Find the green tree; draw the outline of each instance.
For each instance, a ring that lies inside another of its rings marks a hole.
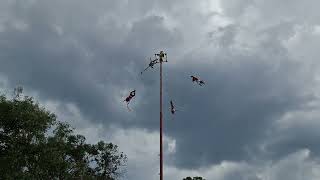
[[[20,98],[19,94],[12,99],[8,99],[2,95],[0,97],[0,179],[103,179],[112,180],[117,178],[121,173],[127,159],[123,153],[118,151],[118,147],[111,143],[100,142],[92,145],[85,142],[85,136],[74,134],[72,129],[69,124],[57,121],[56,116],[43,108],[30,97]]]
[[[121,170],[120,172],[119,169],[126,160],[126,156],[122,153],[118,153],[118,146],[111,143],[108,144],[102,141],[100,141],[94,147],[94,159],[98,166],[95,168],[95,172],[96,176],[100,179],[112,179],[119,176],[121,174]]]
[[[190,178],[192,177],[187,177],[182,180],[206,180],[204,178],[200,177],[196,177]]]

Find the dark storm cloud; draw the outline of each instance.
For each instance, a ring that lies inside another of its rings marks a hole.
[[[181,166],[188,167],[193,167],[201,165],[207,165],[213,162],[218,162],[224,160],[243,160],[250,159],[251,152],[256,150],[260,140],[265,137],[266,130],[271,128],[274,121],[282,116],[285,112],[297,109],[304,103],[311,99],[311,96],[305,96],[300,93],[301,79],[299,72],[299,66],[287,60],[277,65],[271,64],[256,57],[244,56],[246,57],[237,56],[238,61],[231,64],[217,63],[210,67],[203,67],[199,64],[191,68],[184,67],[179,70],[185,80],[181,81],[181,77],[177,77],[170,83],[170,87],[174,87],[175,92],[172,96],[176,99],[177,103],[185,107],[183,112],[178,112],[177,118],[178,120],[167,122],[168,133],[177,140],[177,153],[173,162]],[[206,80],[206,87],[201,87],[194,86],[188,79],[187,72],[196,71],[201,72],[200,76]],[[299,78],[299,83],[295,82]]]
[[[310,156],[315,159],[319,159],[320,147],[317,142],[319,138],[318,127],[319,129],[318,112],[313,108],[304,108],[293,115],[292,113],[286,116],[280,121],[275,123],[274,126],[277,126],[279,128],[273,128],[275,129],[269,137],[265,139],[265,145],[264,147],[267,152],[269,152],[269,158],[278,158],[297,151],[297,149],[307,149],[311,151]],[[276,136],[277,138],[272,137]]]
[[[41,98],[74,103],[86,117],[96,123],[102,122],[106,126],[115,125],[124,128],[138,127],[153,131],[158,129],[158,69],[146,72],[142,77],[139,73],[147,64],[147,57],[164,48],[169,55],[174,54],[177,59],[168,59],[176,65],[165,64],[165,109],[168,110],[168,103],[171,98],[181,107],[172,121],[166,110],[165,126],[166,134],[177,140],[176,152],[169,162],[182,168],[196,168],[227,160],[250,160],[252,153],[259,154],[260,141],[266,137],[266,131],[286,112],[298,109],[313,97],[305,91],[313,82],[312,72],[304,74],[302,62],[292,62],[282,44],[293,32],[297,21],[282,21],[254,31],[252,27],[244,27],[239,22],[219,28],[218,37],[213,30],[204,31],[201,25],[208,23],[209,14],[202,15],[191,7],[199,5],[189,1],[181,5],[178,1],[156,1],[98,1],[94,2],[80,1],[27,1],[27,3],[19,1],[10,4],[0,26],[5,27],[0,32],[0,72],[7,76],[11,85],[20,84],[39,93]],[[116,110],[124,107],[115,102],[121,101],[121,91],[134,88],[138,90],[134,112],[128,115]],[[231,5],[228,1],[222,3],[227,15],[231,17],[244,15],[253,1],[244,0]],[[203,34],[211,38],[203,49],[210,53],[199,56],[195,46]],[[238,50],[237,46],[241,38],[246,39],[246,43],[253,42],[259,44],[248,50]],[[189,76],[193,74],[198,75],[207,82],[203,88],[192,83]],[[284,141],[274,153],[287,152],[289,141]],[[244,35],[244,31],[258,39],[257,43]],[[180,55],[176,52],[187,52]],[[185,51],[178,50],[187,47]],[[301,145],[293,148],[300,149]],[[1,4],[8,4],[5,0]],[[218,46],[210,46],[214,43]]]
[[[112,116],[110,99],[118,92],[114,92],[113,86],[124,88],[128,88],[139,87],[139,71],[144,68],[147,62],[145,56],[142,51],[144,47],[153,53],[152,45],[161,40],[160,46],[164,46],[164,44],[175,44],[177,35],[170,37],[170,32],[160,25],[163,23],[163,18],[159,16],[154,16],[146,17],[133,23],[132,28],[125,30],[127,33],[117,34],[119,42],[124,41],[123,43],[115,44],[108,38],[113,38],[108,30],[116,30],[116,24],[112,20],[107,22],[107,35],[102,34],[97,27],[98,21],[103,15],[95,12],[91,12],[89,8],[85,10],[82,6],[75,4],[77,8],[83,9],[83,14],[79,12],[72,13],[65,7],[63,7],[64,3],[49,3],[38,2],[27,9],[21,11],[22,2],[19,2],[11,7],[16,11],[11,11],[15,16],[19,16],[27,26],[27,30],[19,30],[8,23],[6,31],[1,33],[1,72],[8,76],[12,85],[20,84],[40,92],[40,96],[53,99],[59,99],[62,101],[75,103],[81,110],[84,114],[89,116],[95,120],[105,120],[107,116],[108,121],[119,121],[118,116]],[[61,19],[55,16],[60,16],[60,11],[65,14],[66,19]],[[152,31],[158,33],[155,40]],[[61,34],[54,28],[61,28]]]

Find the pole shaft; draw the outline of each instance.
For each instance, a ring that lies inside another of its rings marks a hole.
[[[163,141],[162,137],[163,129],[163,114],[162,110],[163,106],[162,97],[162,61],[163,61],[161,56],[160,59],[160,180],[163,180]]]

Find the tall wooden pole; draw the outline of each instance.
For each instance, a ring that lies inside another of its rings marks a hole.
[[[162,65],[163,59],[160,55],[160,180],[163,180],[163,141],[162,137],[163,131],[163,114],[162,109],[163,109],[162,105],[163,107],[162,96]]]

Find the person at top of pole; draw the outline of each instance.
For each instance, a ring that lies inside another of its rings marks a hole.
[[[162,62],[167,62],[167,57],[166,59],[167,55],[167,54],[162,51],[161,50],[159,54],[154,54],[159,57],[159,61]],[[164,59],[165,59],[165,60],[164,61]]]

